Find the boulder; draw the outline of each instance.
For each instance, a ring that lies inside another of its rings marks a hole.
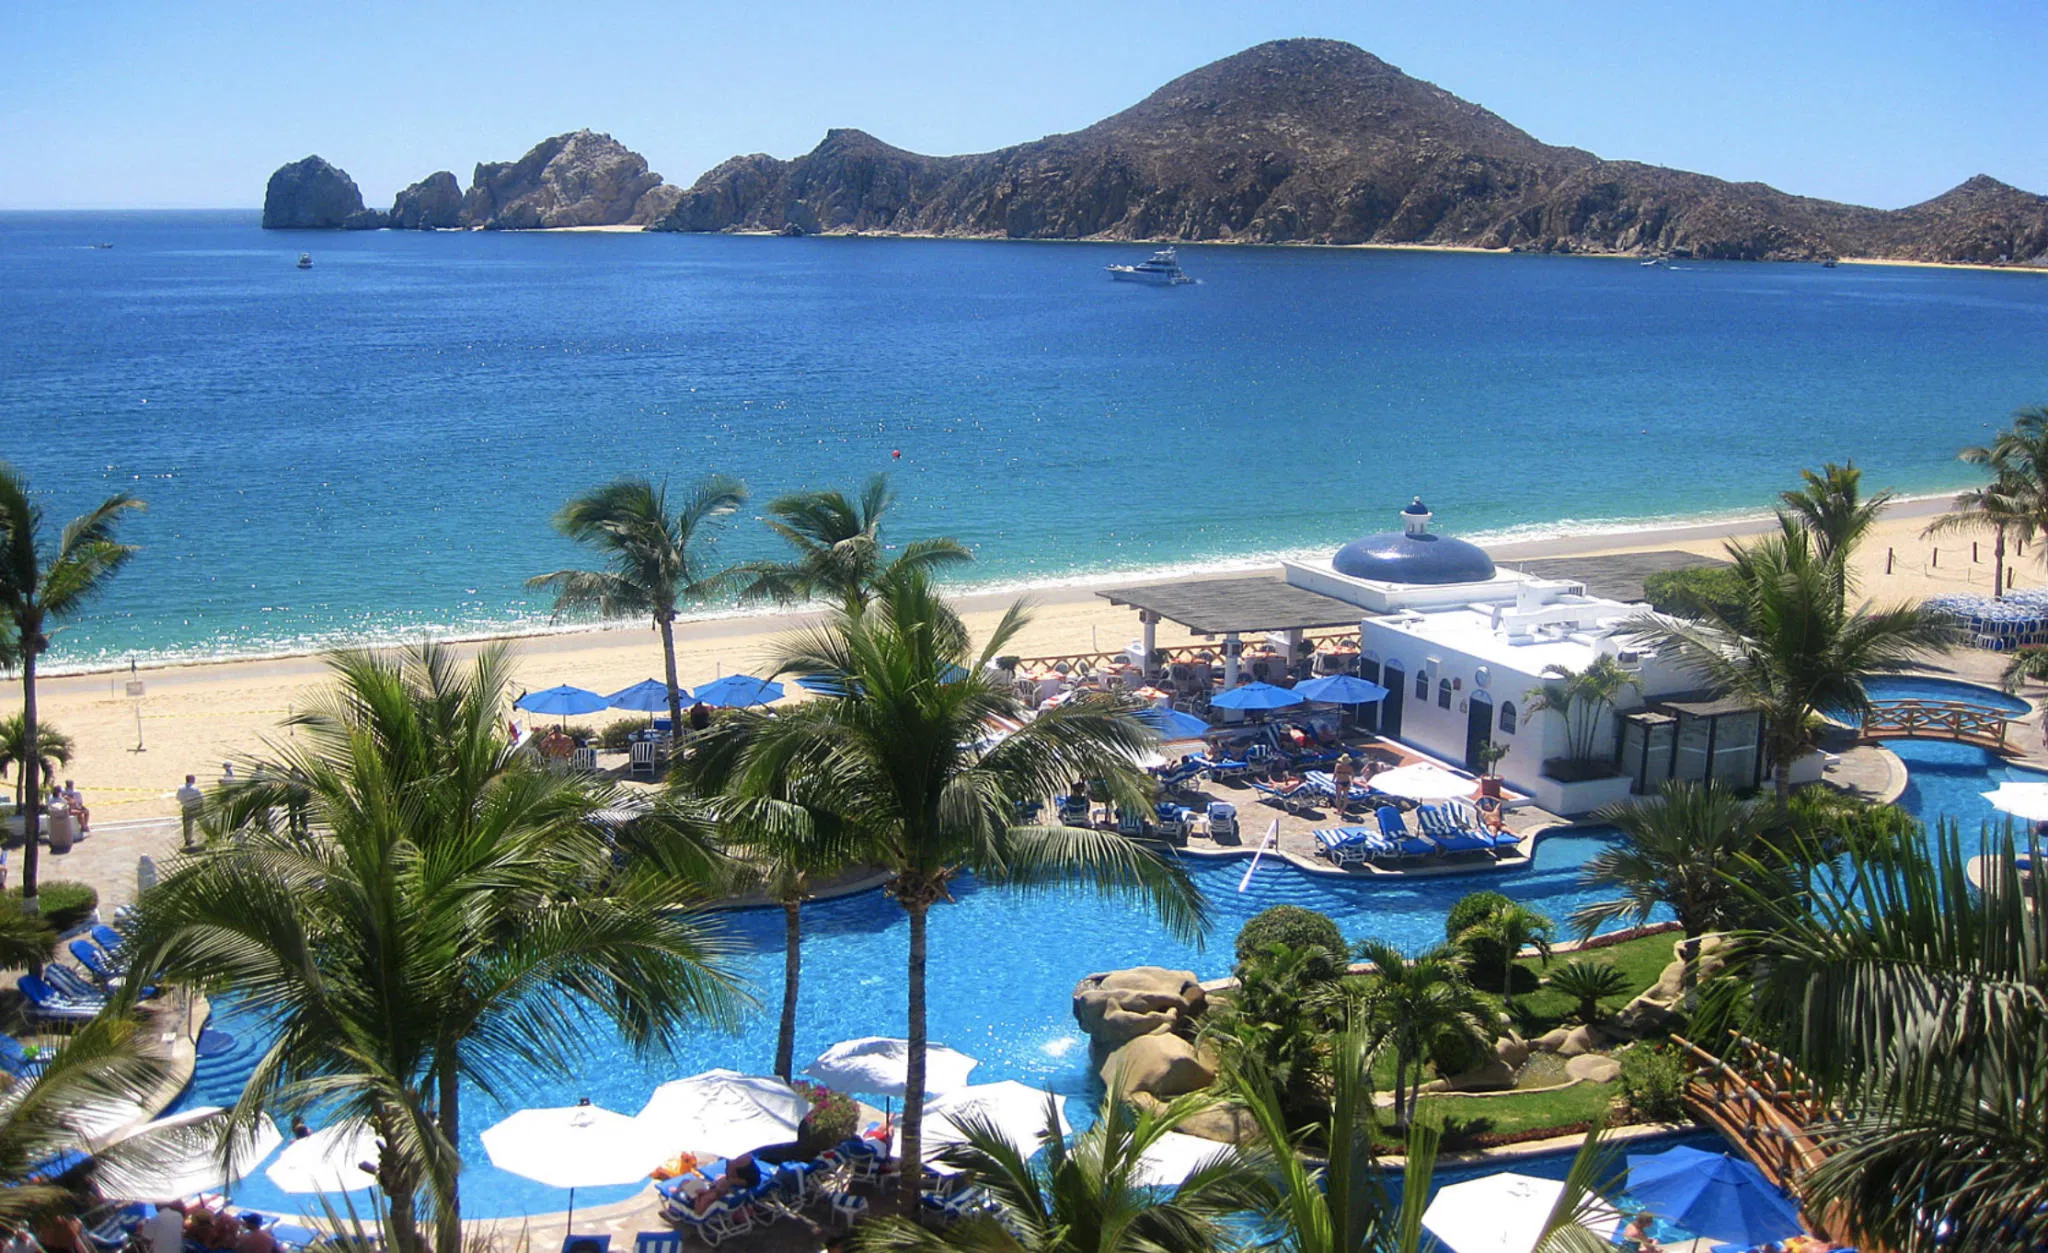
[[[1515,1085],[1516,1068],[1497,1058],[1473,1069],[1450,1077],[1446,1082],[1446,1088],[1455,1091],[1496,1091],[1510,1089]]]
[[[647,227],[663,219],[673,210],[684,194],[684,188],[671,184],[663,183],[650,189],[641,196],[627,220],[629,224]]]
[[[316,155],[280,167],[268,180],[261,224],[264,229],[338,229],[364,208],[361,193],[348,174]]]
[[[385,229],[389,224],[388,215],[381,211],[366,208],[350,214],[343,220],[342,229],[351,231]]]
[[[1560,1051],[1562,1046],[1571,1033],[1570,1028],[1558,1027],[1540,1036],[1529,1042],[1531,1048],[1535,1051],[1555,1053]]]
[[[1141,1036],[1174,1031],[1193,1022],[1206,1009],[1206,995],[1193,973],[1154,967],[1140,967],[1089,976],[1077,984],[1073,996],[1073,1011],[1078,1024],[1089,1034],[1098,1056]]]
[[[1174,1128],[1184,1133],[1224,1144],[1254,1144],[1259,1142],[1261,1134],[1253,1117],[1241,1106],[1227,1102],[1213,1105],[1186,1118]],[[1127,1095],[1131,1104],[1142,1110],[1156,1113],[1166,1109],[1166,1102],[1147,1093],[1131,1093]]]
[[[459,226],[463,204],[462,190],[454,174],[448,171],[438,171],[407,187],[397,194],[390,212],[390,225],[396,229],[450,229]]]
[[[1621,1072],[1620,1062],[1611,1057],[1594,1054],[1584,1054],[1570,1058],[1566,1065],[1566,1072],[1572,1078],[1595,1083],[1607,1083],[1617,1079]]]
[[[1100,1073],[1106,1085],[1114,1087],[1120,1083],[1125,1092],[1140,1092],[1164,1099],[1203,1091],[1215,1081],[1216,1071],[1213,1061],[1200,1054],[1192,1043],[1176,1035],[1161,1033],[1135,1038],[1112,1052],[1102,1065]]]
[[[645,159],[605,134],[582,130],[544,140],[515,162],[478,163],[461,211],[461,224],[492,229],[530,229],[628,224],[644,196],[663,180],[649,171]]]
[[[1494,1042],[1495,1055],[1502,1062],[1513,1068],[1518,1068],[1526,1062],[1532,1050],[1531,1043],[1511,1034],[1500,1037]]]
[[[1587,1053],[1597,1052],[1609,1047],[1611,1042],[1599,1029],[1589,1026],[1579,1026],[1570,1031],[1555,1050],[1561,1055],[1571,1059]]]
[[[1685,1021],[1685,1016],[1669,1005],[1660,1004],[1644,995],[1633,1000],[1601,1024],[1604,1033],[1620,1038],[1637,1039],[1647,1036],[1665,1035],[1681,1028]]]

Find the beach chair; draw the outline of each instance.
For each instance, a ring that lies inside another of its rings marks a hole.
[[[1272,804],[1290,813],[1299,814],[1313,808],[1319,794],[1314,785],[1301,781],[1286,785],[1271,784],[1253,780],[1251,785],[1263,803]]]
[[[17,987],[29,1005],[31,1015],[45,1019],[68,1020],[81,1020],[93,1018],[105,1004],[104,998],[96,997],[88,1001],[81,1001],[61,995],[44,980],[34,975],[24,974],[18,979]]]
[[[1207,831],[1212,840],[1221,842],[1227,837],[1230,842],[1237,843],[1240,834],[1235,805],[1218,801],[1209,803],[1206,813]]]
[[[1205,769],[1199,762],[1189,760],[1172,764],[1157,771],[1155,776],[1163,788],[1170,793],[1186,793],[1191,791]]]
[[[659,774],[658,763],[659,746],[653,740],[638,740],[631,743],[629,755],[629,776],[635,778],[645,777],[650,780],[657,779]]]
[[[80,1002],[104,1001],[105,990],[98,987],[72,968],[61,964],[52,963],[44,967],[43,979],[61,997]]]
[[[1069,794],[1061,796],[1058,800],[1058,817],[1061,825],[1086,828],[1093,828],[1092,801],[1086,794]]]
[[[637,1232],[634,1238],[634,1253],[681,1253],[682,1236],[680,1232],[671,1230]]]
[[[597,748],[585,746],[575,750],[570,759],[571,769],[575,772],[585,774],[594,774],[598,773]]]
[[[1312,833],[1318,844],[1318,851],[1339,868],[1368,861],[1373,848],[1373,838],[1360,827],[1341,827],[1330,829],[1321,829]]]
[[[122,967],[107,957],[99,947],[84,939],[76,939],[69,944],[69,950],[82,967],[96,979],[102,989],[111,990],[119,987],[125,982],[125,973]],[[158,989],[151,987],[143,989],[142,996],[148,998],[156,995]]]
[[[89,937],[100,946],[114,962],[125,965],[124,950],[127,944],[126,937],[112,927],[102,924],[94,924],[88,932]]]
[[[1189,759],[1199,765],[1200,769],[1212,779],[1221,782],[1244,778],[1249,771],[1249,764],[1242,759],[1229,757],[1213,758],[1205,754],[1196,754]]]
[[[1185,845],[1190,834],[1195,812],[1187,807],[1169,802],[1161,802],[1155,808],[1157,820],[1157,836],[1165,842],[1176,847]]]
[[[1129,810],[1119,805],[1116,809],[1116,825],[1118,833],[1134,839],[1146,835],[1146,822],[1142,812]]]
[[[95,1248],[110,1253],[123,1249],[145,1220],[149,1211],[142,1204],[128,1204],[115,1209],[85,1231],[85,1235]]]
[[[566,1234],[561,1247],[561,1253],[609,1253],[611,1237],[609,1233]]]

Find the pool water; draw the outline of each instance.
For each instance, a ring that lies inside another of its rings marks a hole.
[[[2028,702],[1993,688],[1954,680],[1914,676],[1883,676],[1865,683],[1866,695],[1873,700],[1892,700],[1911,699],[1952,702],[1977,705],[2010,714],[2026,714],[2029,709]]]
[[[1245,886],[1246,858],[1187,858],[1184,863],[1209,902],[1211,926],[1206,947],[1174,938],[1138,905],[1072,890],[1012,891],[959,882],[954,901],[931,912],[928,982],[930,1037],[979,1059],[975,1082],[1015,1079],[1076,1098],[1069,1115],[1085,1117],[1100,1091],[1089,1063],[1089,1046],[1071,1016],[1071,989],[1089,973],[1141,964],[1190,969],[1207,979],[1230,972],[1234,937],[1245,920],[1270,905],[1290,902],[1330,914],[1351,941],[1379,936],[1415,953],[1443,940],[1443,918],[1453,902],[1470,891],[1492,888],[1564,922],[1574,909],[1603,895],[1578,886],[1579,869],[1610,834],[1594,829],[1541,838],[1531,868],[1496,873],[1416,879],[1353,879],[1308,873],[1281,859],[1264,858]],[[665,1080],[720,1066],[764,1074],[772,1064],[782,965],[782,915],[776,908],[725,912],[717,921],[742,950],[734,964],[761,1003],[734,1035],[694,1032],[677,1041],[671,1058],[645,1059],[630,1055],[609,1029],[594,1024],[587,1049],[567,1061],[568,1075],[509,1079],[500,1103],[479,1092],[468,1093],[464,1114],[464,1212],[481,1218],[559,1211],[566,1196],[491,1167],[477,1134],[514,1108],[573,1103],[582,1096],[625,1114],[637,1113],[654,1087]],[[900,910],[876,890],[806,906],[797,1058],[800,1064],[838,1040],[865,1035],[900,1036],[906,1029],[902,977],[908,930]],[[216,1008],[213,1025],[235,1037],[232,1048],[200,1060],[186,1103],[227,1105],[236,1100],[266,1038],[261,1022],[225,1003]],[[239,1184],[235,1199],[252,1207],[302,1212],[306,1202],[277,1192],[259,1172]],[[579,1189],[578,1206],[625,1198],[637,1188]]]

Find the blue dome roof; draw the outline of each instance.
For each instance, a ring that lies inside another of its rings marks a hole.
[[[1337,552],[1331,564],[1338,573],[1357,578],[1412,585],[1435,585],[1484,581],[1495,577],[1495,565],[1485,551],[1468,541],[1424,532],[1411,533],[1391,532],[1367,536],[1346,545]]]

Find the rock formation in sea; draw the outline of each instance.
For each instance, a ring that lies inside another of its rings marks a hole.
[[[1847,255],[2048,265],[2048,199],[1981,177],[1922,205],[1891,212],[1790,195],[1759,183],[1740,183],[1546,144],[1481,108],[1341,41],[1298,39],[1263,44],[1179,77],[1131,108],[1085,129],[983,154],[935,158],[898,149],[858,130],[832,130],[812,152],[788,161],[758,154],[726,160],[681,194],[653,229],[684,231],[897,232],[970,237],[1462,245],[1558,252],[1620,252],[1788,260]]]
[[[438,171],[400,191],[395,198],[389,217],[389,226],[395,229],[449,229],[459,226],[464,196],[459,183],[452,171]]]
[[[279,168],[268,180],[261,224],[264,229],[334,229],[344,227],[353,215],[365,211],[360,191],[348,174],[315,154]]]
[[[461,224],[492,229],[520,229],[631,224],[643,202],[662,185],[661,175],[649,172],[646,160],[609,136],[582,129],[542,141],[517,161],[478,164],[460,212]],[[672,195],[661,195],[648,202],[643,224],[673,205]]]

